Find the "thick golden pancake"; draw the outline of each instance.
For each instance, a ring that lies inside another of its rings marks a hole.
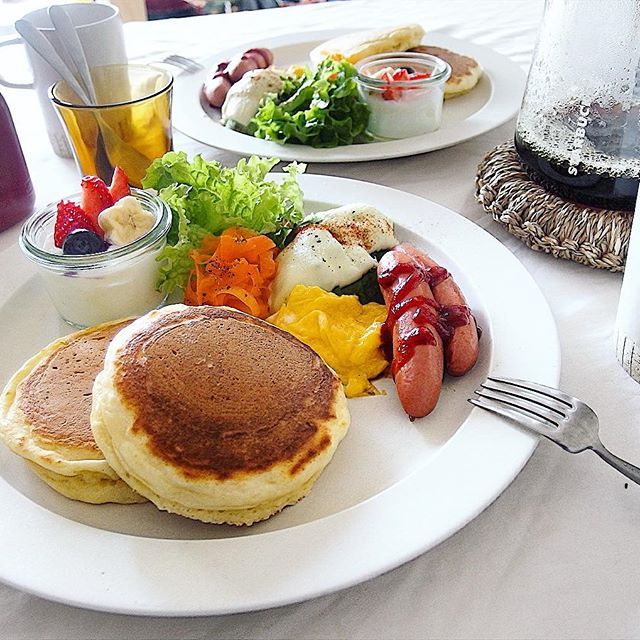
[[[224,307],[193,307],[174,305],[147,314],[122,331],[112,343],[106,355],[104,371],[97,377],[93,391],[92,425],[94,436],[110,464],[124,480],[163,510],[212,523],[249,524],[266,518],[303,497],[332,457],[350,422],[341,381],[316,353],[288,333],[241,312]]]
[[[482,75],[482,70],[479,64],[474,58],[453,52],[447,49],[439,47],[426,45],[421,45],[410,48],[410,51],[428,54],[435,56],[445,61],[451,66],[452,72],[445,86],[445,99],[447,99],[465,94],[474,88]]]
[[[419,44],[425,33],[423,28],[417,24],[406,24],[383,29],[356,32],[334,38],[319,45],[310,52],[310,59],[316,66],[323,58],[330,57],[336,59],[344,59],[353,64],[369,56],[382,53],[404,51]]]
[[[113,336],[131,321],[127,320],[99,325],[70,335],[53,342],[28,361],[11,379],[5,388],[0,401],[0,436],[13,451],[26,459],[33,470],[52,487],[67,497],[91,503],[117,502],[124,503],[143,502],[143,498],[130,489],[107,464],[92,435],[90,421],[92,385],[98,372],[102,370],[105,352]]]

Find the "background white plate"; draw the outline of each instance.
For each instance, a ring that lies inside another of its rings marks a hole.
[[[411,423],[401,410],[391,382],[382,383],[388,395],[350,401],[353,424],[335,456],[306,499],[265,522],[248,528],[208,525],[156,510],[152,505],[89,505],[62,498],[37,478],[19,457],[0,446],[0,547],[0,580],[49,599],[95,609],[150,615],[203,615],[254,610],[300,601],[358,583],[400,565],[446,539],[484,509],[511,482],[534,450],[537,440],[499,418],[475,409],[465,401],[490,371],[556,385],[559,379],[559,346],[553,318],[539,289],[521,264],[498,241],[462,216],[417,196],[373,184],[324,176],[305,175],[299,178],[310,210],[360,201],[373,204],[395,220],[400,237],[422,247],[454,273],[484,330],[479,362],[471,373],[460,379],[447,379],[437,409],[428,417]],[[3,337],[0,381],[5,382],[22,361],[69,328],[58,319],[41,286],[16,247],[0,255],[5,284],[0,297],[0,326]]]
[[[173,96],[173,124],[181,132],[202,143],[240,154],[278,157],[283,160],[297,160],[303,162],[353,162],[409,156],[451,146],[491,130],[515,116],[519,109],[525,85],[525,75],[519,66],[507,58],[486,47],[434,32],[429,33],[423,40],[426,44],[444,47],[474,57],[482,66],[484,73],[477,86],[468,94],[445,101],[441,128],[435,132],[410,138],[324,149],[292,144],[281,145],[236,132],[219,124],[219,110],[210,107],[201,96],[202,84],[217,62],[232,57],[250,47],[268,47],[274,52],[275,64],[286,67],[292,64],[308,64],[308,54],[315,46],[345,31],[330,31],[288,35],[240,45],[220,52],[206,61],[204,70],[193,74],[184,73],[176,78]]]

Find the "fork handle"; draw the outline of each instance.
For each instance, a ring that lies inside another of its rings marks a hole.
[[[632,464],[620,458],[608,450],[602,443],[598,443],[598,445],[593,447],[593,451],[602,459],[610,465],[635,483],[640,485],[640,469]]]

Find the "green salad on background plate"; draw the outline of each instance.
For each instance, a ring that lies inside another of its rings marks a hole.
[[[327,148],[370,141],[371,137],[367,132],[369,109],[360,97],[356,81],[357,71],[350,62],[324,59],[314,71],[304,66],[299,77],[284,76],[284,87],[278,94],[267,96],[249,125],[247,133],[282,144],[295,143],[321,148]]]

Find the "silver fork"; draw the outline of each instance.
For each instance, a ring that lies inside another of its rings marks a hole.
[[[471,404],[511,419],[528,429],[551,440],[570,453],[578,453],[590,448],[602,459],[634,482],[640,485],[640,468],[618,457],[605,448],[599,437],[599,420],[593,410],[584,402],[561,391],[544,385],[518,379],[490,377],[474,392],[477,396],[468,400]]]
[[[204,68],[202,64],[192,59],[176,54],[171,54],[160,60],[162,62],[176,66],[184,70],[189,73],[194,73]]]

